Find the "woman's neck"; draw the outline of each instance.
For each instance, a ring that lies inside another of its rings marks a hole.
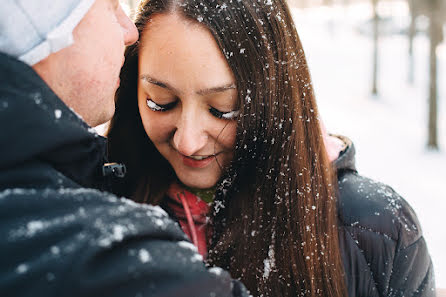
[[[211,188],[203,189],[187,187],[188,186],[183,185],[187,191],[191,192],[202,200],[207,203],[212,203],[214,199],[216,188],[215,186]]]

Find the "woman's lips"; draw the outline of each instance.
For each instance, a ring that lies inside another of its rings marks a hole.
[[[189,167],[198,168],[203,168],[210,164],[216,157],[216,155],[211,155],[201,160],[194,159],[180,154],[182,160],[184,165]]]

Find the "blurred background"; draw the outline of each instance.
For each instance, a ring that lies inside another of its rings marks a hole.
[[[434,264],[437,287],[446,288],[446,93],[446,0],[288,0],[307,56],[321,116],[330,132],[347,136],[353,140],[357,150],[357,167],[361,174],[390,185],[410,203],[418,215]],[[139,0],[120,0],[128,13],[132,14]]]

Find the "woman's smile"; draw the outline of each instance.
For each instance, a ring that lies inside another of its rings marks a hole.
[[[217,161],[217,156],[221,154],[223,152],[220,152],[212,154],[202,154],[186,155],[182,153],[177,149],[176,149],[174,145],[170,145],[172,150],[176,151],[177,155],[180,159],[184,166],[194,168],[201,169],[206,167],[210,165],[213,161]]]
[[[179,153],[182,159],[184,165],[189,167],[196,168],[202,168],[206,167],[212,162],[216,159],[216,155],[200,156],[185,156]]]

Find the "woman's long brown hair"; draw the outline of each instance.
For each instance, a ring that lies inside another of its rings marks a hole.
[[[136,24],[142,41],[126,49],[126,61],[121,73],[121,84],[116,96],[116,113],[108,130],[110,159],[126,163],[129,173],[117,190],[119,194],[128,196],[139,202],[159,204],[175,175],[171,167],[155,148],[143,129],[137,103],[138,51],[144,40],[144,30],[153,14],[178,13],[186,19],[200,22],[210,30],[224,55],[236,79],[240,112],[233,162],[225,170],[218,184],[212,213],[208,263],[228,270],[234,278],[240,278],[254,296],[346,296],[345,280],[338,239],[338,222],[336,208],[336,186],[335,175],[327,158],[322,138],[310,75],[302,47],[288,8],[284,0],[147,0],[141,2],[136,17]]]

